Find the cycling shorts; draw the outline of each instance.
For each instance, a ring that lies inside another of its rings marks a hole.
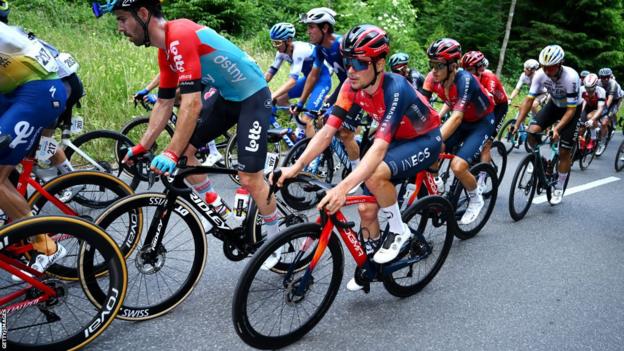
[[[270,88],[265,87],[244,100],[238,102],[226,100],[213,88],[205,89],[202,95],[203,105],[200,117],[190,142],[196,148],[204,146],[209,142],[228,131],[232,126],[237,125],[238,170],[247,173],[253,173],[263,170],[267,151],[267,132],[272,109]]]
[[[36,144],[43,129],[54,125],[65,107],[67,97],[64,86],[59,78],[54,80],[37,80],[28,82],[20,86],[10,93],[6,94],[0,94],[0,135],[11,135],[12,141],[8,149],[0,150],[0,165],[16,165],[24,159]]]
[[[327,70],[322,70],[316,83],[304,107],[308,110],[314,111],[318,111],[322,108],[325,98],[331,89],[331,76],[327,73],[322,73]],[[307,77],[303,76],[297,80],[296,84],[288,93],[288,98],[291,99],[300,97],[303,91]],[[306,114],[309,117],[316,118],[316,115]]]
[[[69,93],[68,96],[65,109],[59,118],[57,124],[60,125],[62,124],[70,126],[71,122],[73,107],[77,105],[79,101],[85,94],[83,84],[79,77],[74,73],[62,79],[64,85]]]
[[[473,122],[469,122],[463,121],[457,129],[445,142],[447,152],[454,152],[455,156],[459,157],[470,164],[479,160],[481,151],[486,142],[494,135],[496,127],[494,113],[492,112],[484,117],[480,120]],[[454,151],[457,146],[458,149]]]
[[[542,108],[531,122],[531,124],[536,124],[543,130],[552,125],[562,118],[568,108],[557,107],[552,100],[549,100],[547,104]],[[578,135],[578,130],[577,126],[581,116],[582,105],[578,105],[572,119],[559,131],[560,139],[560,147],[570,150],[575,145]]]

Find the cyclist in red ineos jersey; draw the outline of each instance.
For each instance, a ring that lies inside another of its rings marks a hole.
[[[371,233],[366,242],[367,251],[372,252],[376,245],[368,240],[379,238],[379,227],[377,215],[379,206],[388,220],[389,232],[385,241],[374,255],[375,263],[388,263],[397,256],[402,245],[408,241],[411,235],[409,228],[402,222],[394,182],[414,176],[420,171],[430,166],[437,158],[441,148],[440,119],[424,97],[402,76],[384,72],[385,58],[389,51],[389,41],[385,31],[373,25],[358,25],[342,37],[341,50],[348,76],[341,89],[336,103],[326,124],[313,138],[302,155],[293,166],[282,168],[283,174],[277,182],[280,186],[285,179],[294,177],[326,147],[341,126],[350,116],[349,111],[354,108],[362,108],[380,123],[373,144],[354,171],[327,193],[318,205],[334,214],[345,201],[347,192],[362,181],[378,201],[378,206],[374,204],[361,205],[358,209],[360,213],[362,231]],[[362,288],[352,278],[347,289],[358,290]]]

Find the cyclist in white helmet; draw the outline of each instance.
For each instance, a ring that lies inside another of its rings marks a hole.
[[[585,127],[591,127],[591,140],[596,141],[596,122],[600,120],[606,130],[606,124],[608,121],[608,117],[606,113],[604,113],[605,109],[606,92],[598,83],[599,79],[596,74],[590,73],[585,78],[581,87],[581,95],[583,99],[582,104],[581,121],[582,123],[579,129],[579,137],[584,135]]]
[[[529,93],[522,103],[514,129],[516,131],[526,117],[536,97],[546,88],[550,96],[548,101],[531,122],[528,132],[537,133],[552,125],[553,140],[560,140],[559,145],[560,153],[559,176],[550,202],[552,206],[561,203],[563,195],[563,188],[571,167],[571,151],[576,142],[578,130],[577,125],[581,112],[580,78],[577,72],[570,67],[563,65],[565,53],[559,45],[549,45],[542,50],[539,56],[539,62],[542,66],[533,77]],[[534,146],[536,141],[530,136],[528,142]]]
[[[523,85],[531,86],[531,84],[534,74],[540,67],[540,65],[538,61],[534,59],[529,59],[524,62],[524,68],[523,72],[520,76],[516,85],[509,98],[511,102],[519,93]],[[535,115],[537,114],[537,110],[540,104],[543,104],[547,96],[545,88],[537,97],[534,101],[531,110],[532,114]]]

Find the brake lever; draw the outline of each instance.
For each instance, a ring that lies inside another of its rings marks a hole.
[[[270,185],[269,192],[267,198],[267,205],[269,205],[271,200],[272,195],[276,193],[278,188],[277,182],[281,177],[282,173],[281,169],[277,169],[273,170],[272,175],[273,184]]]

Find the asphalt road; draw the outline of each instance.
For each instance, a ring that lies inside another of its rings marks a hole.
[[[525,152],[516,150],[510,154],[507,173],[500,188],[496,206],[489,222],[475,238],[465,241],[455,240],[446,263],[432,282],[420,294],[401,300],[386,292],[381,284],[372,285],[370,294],[345,290],[354,268],[352,260],[346,256],[344,280],[337,297],[324,319],[305,337],[287,349],[298,350],[550,350],[622,350],[624,346],[624,181],[618,179],[607,184],[565,196],[561,206],[551,207],[548,203],[534,204],[521,222],[514,222],[508,212],[509,185],[517,164]],[[221,242],[210,236],[207,266],[200,282],[187,300],[170,313],[155,320],[137,323],[117,321],[87,348],[94,350],[215,350],[250,349],[236,336],[231,319],[231,307],[233,291],[245,262],[230,262],[223,256]],[[607,151],[584,172],[574,165],[568,189],[609,177],[624,178],[624,173],[616,173],[613,166],[616,148],[622,140],[621,132],[615,136]],[[226,177],[217,179],[220,193],[234,194],[235,186]]]

